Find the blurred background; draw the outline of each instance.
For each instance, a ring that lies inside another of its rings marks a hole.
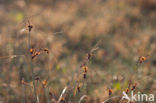
[[[71,99],[72,103],[79,100],[81,96],[86,95],[88,96],[87,102],[92,103],[99,103],[108,98],[109,97],[108,90],[110,87],[112,90],[112,96],[121,95],[123,90],[126,90],[131,80],[132,84],[137,83],[137,87],[136,91],[140,91],[143,93],[152,94],[156,94],[156,18],[156,0],[0,0],[0,48],[0,101],[7,103],[24,103],[23,100],[27,103],[32,103],[33,94],[32,83],[32,76],[28,58],[29,51],[28,50],[28,30],[23,29],[28,27],[28,20],[33,26],[31,33],[31,46],[38,48],[49,48],[49,54],[43,53],[32,59],[35,77],[39,77],[41,81],[47,80],[46,88],[48,92],[52,92],[56,100],[58,99],[64,87],[77,81],[79,81],[79,85],[83,85],[83,71],[80,67],[87,55],[95,46],[99,48],[93,53],[91,58],[87,65],[88,67],[87,78],[85,81],[85,86],[77,96]],[[41,103],[48,102],[40,82],[36,82],[37,92]],[[145,62],[138,64],[138,58],[141,56],[147,56],[147,60]],[[23,78],[26,85],[20,84]],[[15,56],[16,55],[23,55],[21,56]]]

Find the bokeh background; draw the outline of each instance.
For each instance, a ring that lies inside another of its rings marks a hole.
[[[28,38],[28,31],[23,29],[27,26],[28,19],[33,26],[31,33],[31,46],[38,48],[49,48],[49,54],[43,53],[32,60],[35,76],[40,78],[42,81],[47,79],[47,91],[52,92],[55,96],[56,101],[61,93],[64,87],[71,83],[72,85],[77,80],[82,85],[83,78],[82,69],[79,67],[88,53],[97,45],[98,49],[94,53],[91,59],[88,63],[88,70],[86,84],[86,89],[82,89],[78,96],[72,98],[71,101],[74,103],[79,100],[81,96],[88,95],[87,103],[99,103],[108,98],[108,89],[111,88],[113,92],[112,96],[121,95],[123,90],[127,88],[129,81],[133,83],[137,83],[137,91],[141,91],[143,93],[152,94],[156,94],[156,0],[0,0],[0,56],[0,101],[7,103],[23,103],[23,97],[27,103],[32,103],[33,95],[33,89],[29,86],[32,86],[32,76],[31,71],[27,57],[29,53],[27,44]],[[41,103],[48,102],[40,82],[35,84],[37,84],[37,92]],[[138,58],[141,56],[148,56],[146,61],[138,65]],[[23,86],[21,83],[22,77],[28,85]],[[12,55],[25,55],[15,57]],[[80,71],[78,78],[78,71]]]

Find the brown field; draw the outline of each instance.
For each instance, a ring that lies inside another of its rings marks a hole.
[[[0,0],[0,62],[0,103],[101,103],[112,97],[119,96],[104,103],[128,103],[126,99],[122,100],[124,90],[129,95],[132,90],[136,93],[139,91],[143,94],[156,94],[156,0]],[[131,103],[141,103],[139,102],[131,101]],[[147,101],[144,100],[144,103],[152,103]]]

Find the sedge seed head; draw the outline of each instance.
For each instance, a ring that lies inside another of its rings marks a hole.
[[[109,89],[108,93],[109,91],[109,96],[112,95],[112,89]]]

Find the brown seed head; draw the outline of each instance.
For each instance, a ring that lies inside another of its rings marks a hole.
[[[30,24],[29,23],[28,27],[29,33],[32,29],[34,27]]]
[[[33,59],[42,52],[39,52],[41,51],[37,52],[36,51],[33,55],[32,53],[32,59]]]
[[[77,87],[77,91],[80,92],[80,85],[78,83]]]
[[[112,93],[112,89],[109,89],[109,97]]]
[[[88,71],[88,67],[86,66],[81,67],[83,68],[84,72],[87,72]]]
[[[61,102],[65,103],[65,100],[63,96],[61,99]]]
[[[44,48],[44,50],[46,53],[50,53],[49,52],[48,48]]]
[[[131,91],[132,90],[136,90],[135,89],[137,85],[137,83],[135,83],[132,87]]]
[[[40,80],[40,77],[36,77],[35,80]]]
[[[51,96],[53,96],[52,92],[49,92],[49,96],[53,97]]]
[[[127,88],[125,92],[126,92],[127,95],[129,92],[129,88]]]
[[[93,54],[89,53],[87,55],[87,59],[90,60],[92,55]]]
[[[31,48],[30,51],[31,54],[33,54],[33,48]]]
[[[43,88],[45,88],[47,84],[47,80],[43,80],[42,83]]]
[[[85,80],[87,76],[86,71],[83,75],[83,77]]]
[[[141,56],[140,58],[139,56],[138,62],[141,63],[142,63],[147,60],[147,58],[143,56]]]

